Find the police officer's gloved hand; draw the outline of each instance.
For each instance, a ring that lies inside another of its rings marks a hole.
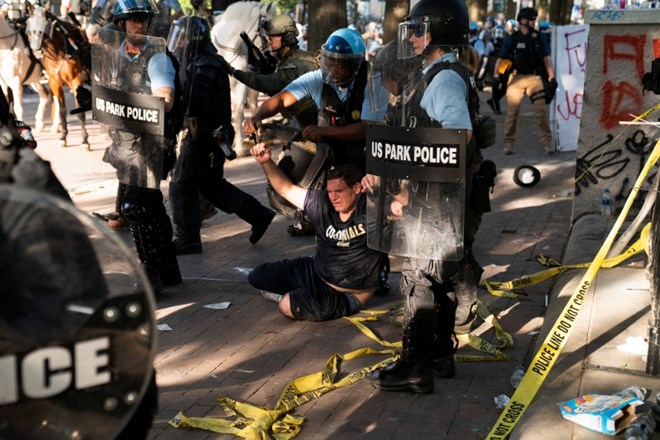
[[[552,89],[556,91],[557,87],[558,89],[558,84],[555,78],[553,78],[549,80],[550,85]]]
[[[85,88],[82,86],[78,86],[76,89],[76,100],[79,106],[79,107],[74,109],[70,111],[70,114],[75,114],[87,111],[92,109],[92,94],[90,90]]]
[[[224,72],[231,76],[233,76],[235,70],[222,56],[218,55],[219,61],[220,59],[221,68]]]

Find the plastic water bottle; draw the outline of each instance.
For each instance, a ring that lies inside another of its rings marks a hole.
[[[526,372],[526,370],[524,366],[517,366],[510,380],[511,386],[515,389],[518,387],[522,379]]]
[[[506,395],[505,394],[501,394],[494,398],[495,405],[497,409],[501,410],[505,408],[508,404],[510,402],[510,398]]]
[[[649,413],[645,413],[638,416],[625,430],[625,440],[650,440],[655,430],[656,425],[655,418]]]
[[[614,394],[615,396],[630,397],[636,397],[641,400],[645,400],[645,395],[646,397],[647,390],[644,388],[636,386],[631,386]]]
[[[612,212],[612,199],[611,194],[608,188],[604,188],[601,201],[601,214],[607,217],[611,216]]]

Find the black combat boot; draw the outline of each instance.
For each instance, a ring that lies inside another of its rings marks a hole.
[[[403,349],[401,359],[389,366],[374,373],[371,378],[374,387],[383,391],[409,392],[420,394],[428,394],[434,391],[434,380],[431,361],[432,334],[435,324],[433,311],[416,311],[416,313],[404,328],[403,335]]]
[[[454,338],[454,327],[456,312],[456,303],[454,300],[454,293],[446,291],[453,288],[452,283],[445,283],[434,286],[435,304],[435,314],[432,353],[432,369],[435,376],[442,378],[452,378],[455,374],[455,369],[454,354],[457,348],[457,342]]]
[[[261,205],[254,197],[250,196],[243,199],[241,207],[234,213],[239,217],[250,224],[252,226],[249,240],[251,244],[256,244],[262,237],[268,228],[276,214],[274,211]]]
[[[455,327],[455,331],[462,334],[469,333],[476,318],[478,284],[483,270],[467,250],[466,254],[459,264],[459,272],[452,277],[452,282],[454,289],[456,300]]]

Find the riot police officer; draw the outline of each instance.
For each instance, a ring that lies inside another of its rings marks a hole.
[[[262,73],[250,71],[235,70],[225,59],[221,58],[223,68],[226,73],[233,76],[242,83],[253,89],[271,96],[279,92],[293,80],[306,73],[317,69],[318,65],[313,54],[299,49],[297,36],[298,32],[295,21],[288,15],[274,15],[270,20],[261,25],[267,36],[270,53],[276,57],[277,61],[274,73]],[[313,101],[309,99],[304,99],[281,112],[284,116],[291,117],[302,127],[309,125],[315,125],[317,120],[317,109]]]
[[[304,138],[313,142],[324,141],[331,147],[334,164],[353,163],[364,171],[365,163],[364,143],[367,122],[381,120],[387,107],[387,94],[378,95],[375,103],[367,88],[368,63],[365,58],[366,49],[362,37],[357,31],[347,28],[342,28],[332,33],[323,46],[321,56],[321,68],[300,77],[292,82],[280,92],[263,103],[251,118],[246,119],[244,123],[247,135],[256,132],[258,124],[265,118],[275,115],[283,108],[289,108],[305,98],[314,100],[319,110],[318,124],[306,126],[301,133]]]
[[[260,240],[275,216],[275,212],[259,203],[257,199],[234,186],[224,178],[223,167],[227,155],[232,155],[231,147],[235,133],[231,123],[230,94],[228,76],[221,68],[220,58],[211,42],[208,22],[202,17],[190,16],[181,18],[173,24],[168,40],[168,46],[179,60],[180,68],[180,77],[184,78],[184,99],[187,103],[186,122],[189,129],[182,146],[169,189],[170,202],[176,231],[175,245],[178,254],[203,252],[200,234],[201,222],[198,193],[222,211],[235,214],[252,226],[249,241],[254,245]]]
[[[84,213],[73,206],[67,192],[55,176],[47,162],[42,160],[25,141],[0,89],[0,267],[0,297],[4,303],[0,310],[0,356],[3,373],[2,404],[0,408],[0,438],[51,438],[75,431],[80,438],[145,439],[157,407],[157,390],[152,362],[155,349],[155,308],[153,294],[145,279],[124,249]],[[60,372],[48,367],[57,364]]]
[[[388,216],[402,219],[387,226],[399,232],[387,236],[387,230],[374,233],[377,242],[398,249],[395,253],[406,257],[402,269],[400,288],[404,301],[403,349],[400,361],[372,375],[372,385],[384,391],[431,393],[434,388],[434,377],[451,378],[455,373],[453,354],[456,348],[453,336],[456,310],[456,290],[454,282],[466,258],[463,232],[466,200],[469,196],[472,164],[475,159],[475,145],[471,137],[471,120],[468,106],[469,72],[459,63],[455,50],[467,45],[469,40],[469,20],[466,5],[462,0],[443,1],[421,0],[412,9],[409,17],[400,25],[398,46],[400,58],[422,56],[423,68],[400,97],[393,115],[392,126],[417,128],[403,135],[416,138],[415,146],[440,141],[431,137],[420,143],[425,129],[441,128],[452,129],[453,143],[459,146],[447,157],[448,167],[438,167],[446,161],[438,156],[433,167],[426,168],[423,175],[408,178],[396,189],[390,186],[392,182],[385,173],[378,174],[387,186],[376,189],[376,180],[369,176],[363,180],[363,187],[379,192],[377,199],[387,202],[391,209]],[[422,172],[417,162],[406,172]],[[440,145],[437,150],[425,151],[444,151]],[[382,213],[377,219],[387,218]]]
[[[108,57],[113,57],[114,68],[95,73],[103,80],[96,82],[94,90],[104,86],[120,92],[120,96],[137,96],[162,98],[164,107],[164,130],[158,134],[147,132],[150,126],[152,112],[146,109],[136,113],[135,118],[116,121],[117,111],[112,114],[115,118],[111,133],[112,143],[104,158],[116,168],[119,181],[126,184],[121,200],[121,213],[127,219],[137,252],[155,291],[160,291],[163,287],[181,283],[181,277],[172,239],[172,226],[163,204],[160,182],[173,166],[178,116],[181,110],[177,104],[176,71],[171,60],[158,40],[146,36],[149,24],[157,9],[152,0],[117,0],[113,12],[113,22],[122,29],[119,48],[108,48]],[[108,113],[108,106],[92,110]],[[95,45],[93,51],[102,49],[104,45]]]

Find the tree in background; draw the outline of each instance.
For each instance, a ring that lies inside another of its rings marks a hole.
[[[308,51],[313,52],[319,50],[331,33],[338,29],[347,27],[346,0],[307,0],[307,8],[309,29],[308,30]]]
[[[383,23],[383,43],[385,43],[397,39],[398,26],[405,18],[409,11],[410,0],[385,0],[385,17]]]

